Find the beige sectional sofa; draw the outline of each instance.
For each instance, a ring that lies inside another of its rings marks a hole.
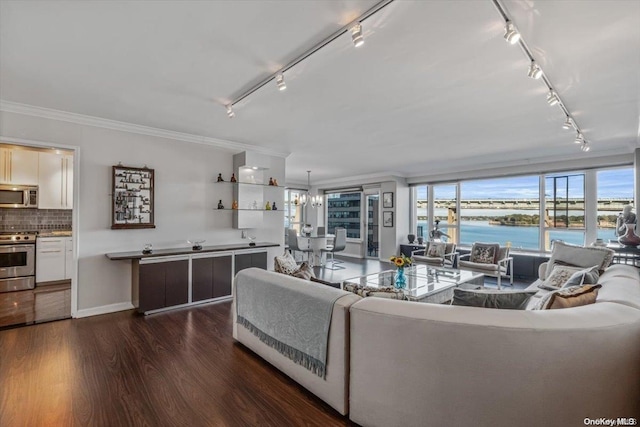
[[[362,298],[354,294],[340,295],[335,302],[332,314],[328,341],[326,375],[324,379],[292,361],[258,339],[251,331],[236,323],[235,318],[233,324],[233,337],[274,366],[313,393],[343,415],[348,414],[349,396],[348,392],[349,378],[349,335],[350,331],[349,314],[350,305]],[[315,286],[323,288],[330,293],[343,294],[343,291],[321,284],[277,273],[252,268],[239,272],[234,281],[249,279],[261,281],[265,286],[269,286],[276,282],[293,284],[295,288],[301,286]],[[235,301],[236,297],[234,284],[233,294],[234,298],[233,312],[235,317]]]
[[[584,425],[585,418],[640,418],[640,278],[635,267],[618,265],[609,268],[600,278],[601,287],[596,304],[559,310],[529,311],[502,310],[405,302],[372,298],[363,299],[351,307],[350,419],[364,426],[575,426]]]
[[[340,412],[362,426],[583,426],[585,419],[640,417],[640,277],[636,268],[618,265],[609,268],[600,278],[601,287],[596,304],[560,310],[530,311],[502,310],[408,302],[379,298],[360,298],[354,295],[343,296],[336,302],[331,323],[326,381],[288,359],[261,342],[249,331],[234,323],[234,337]],[[275,280],[293,280],[298,285],[323,286],[268,272],[260,272],[266,286]]]

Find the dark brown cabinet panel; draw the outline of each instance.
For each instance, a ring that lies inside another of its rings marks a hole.
[[[266,269],[267,267],[267,252],[256,252],[258,253],[253,253],[235,254],[235,274],[242,270],[247,268],[254,267]]]
[[[138,311],[143,312],[165,307],[165,271],[163,263],[151,263],[149,264],[141,264],[139,268],[139,306]]]
[[[213,297],[214,267],[214,258],[198,258],[192,260],[192,301],[200,301],[212,298]]]
[[[197,258],[192,260],[192,302],[194,302],[231,295],[232,269],[232,259],[231,255],[220,256],[204,258]]]
[[[231,256],[213,257],[213,298],[231,295],[232,291],[232,267]]]
[[[189,261],[187,260],[183,260],[179,261],[173,261],[165,263],[165,268],[166,300],[165,302],[166,306],[170,306],[182,304],[186,304],[189,298],[188,293]]]
[[[172,261],[143,264],[139,265],[139,304],[138,311],[143,312],[163,308],[169,306],[188,303],[188,278],[189,260],[178,260]]]

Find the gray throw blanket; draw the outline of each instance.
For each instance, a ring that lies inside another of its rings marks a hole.
[[[235,292],[237,316],[237,323],[248,329],[263,342],[298,364],[303,366],[319,376],[325,379],[329,329],[334,304],[337,299],[349,293],[313,282],[307,282],[278,273],[252,268],[240,271],[235,280]]]

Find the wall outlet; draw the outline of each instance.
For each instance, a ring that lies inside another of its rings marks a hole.
[[[246,239],[247,238],[247,234],[246,230],[242,230],[241,233],[241,237],[242,239]]]

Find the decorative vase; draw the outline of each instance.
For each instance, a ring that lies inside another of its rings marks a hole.
[[[404,270],[404,267],[397,267],[397,268],[394,280],[394,287],[398,289],[404,289],[406,286],[406,278]]]
[[[408,236],[407,237],[410,244],[414,244],[413,243],[415,240],[416,236],[413,234],[408,234]]]
[[[635,234],[634,229],[636,224],[630,223],[625,224],[626,228],[625,234],[619,237],[618,240],[619,243],[626,246],[636,246],[640,245],[640,237]]]

